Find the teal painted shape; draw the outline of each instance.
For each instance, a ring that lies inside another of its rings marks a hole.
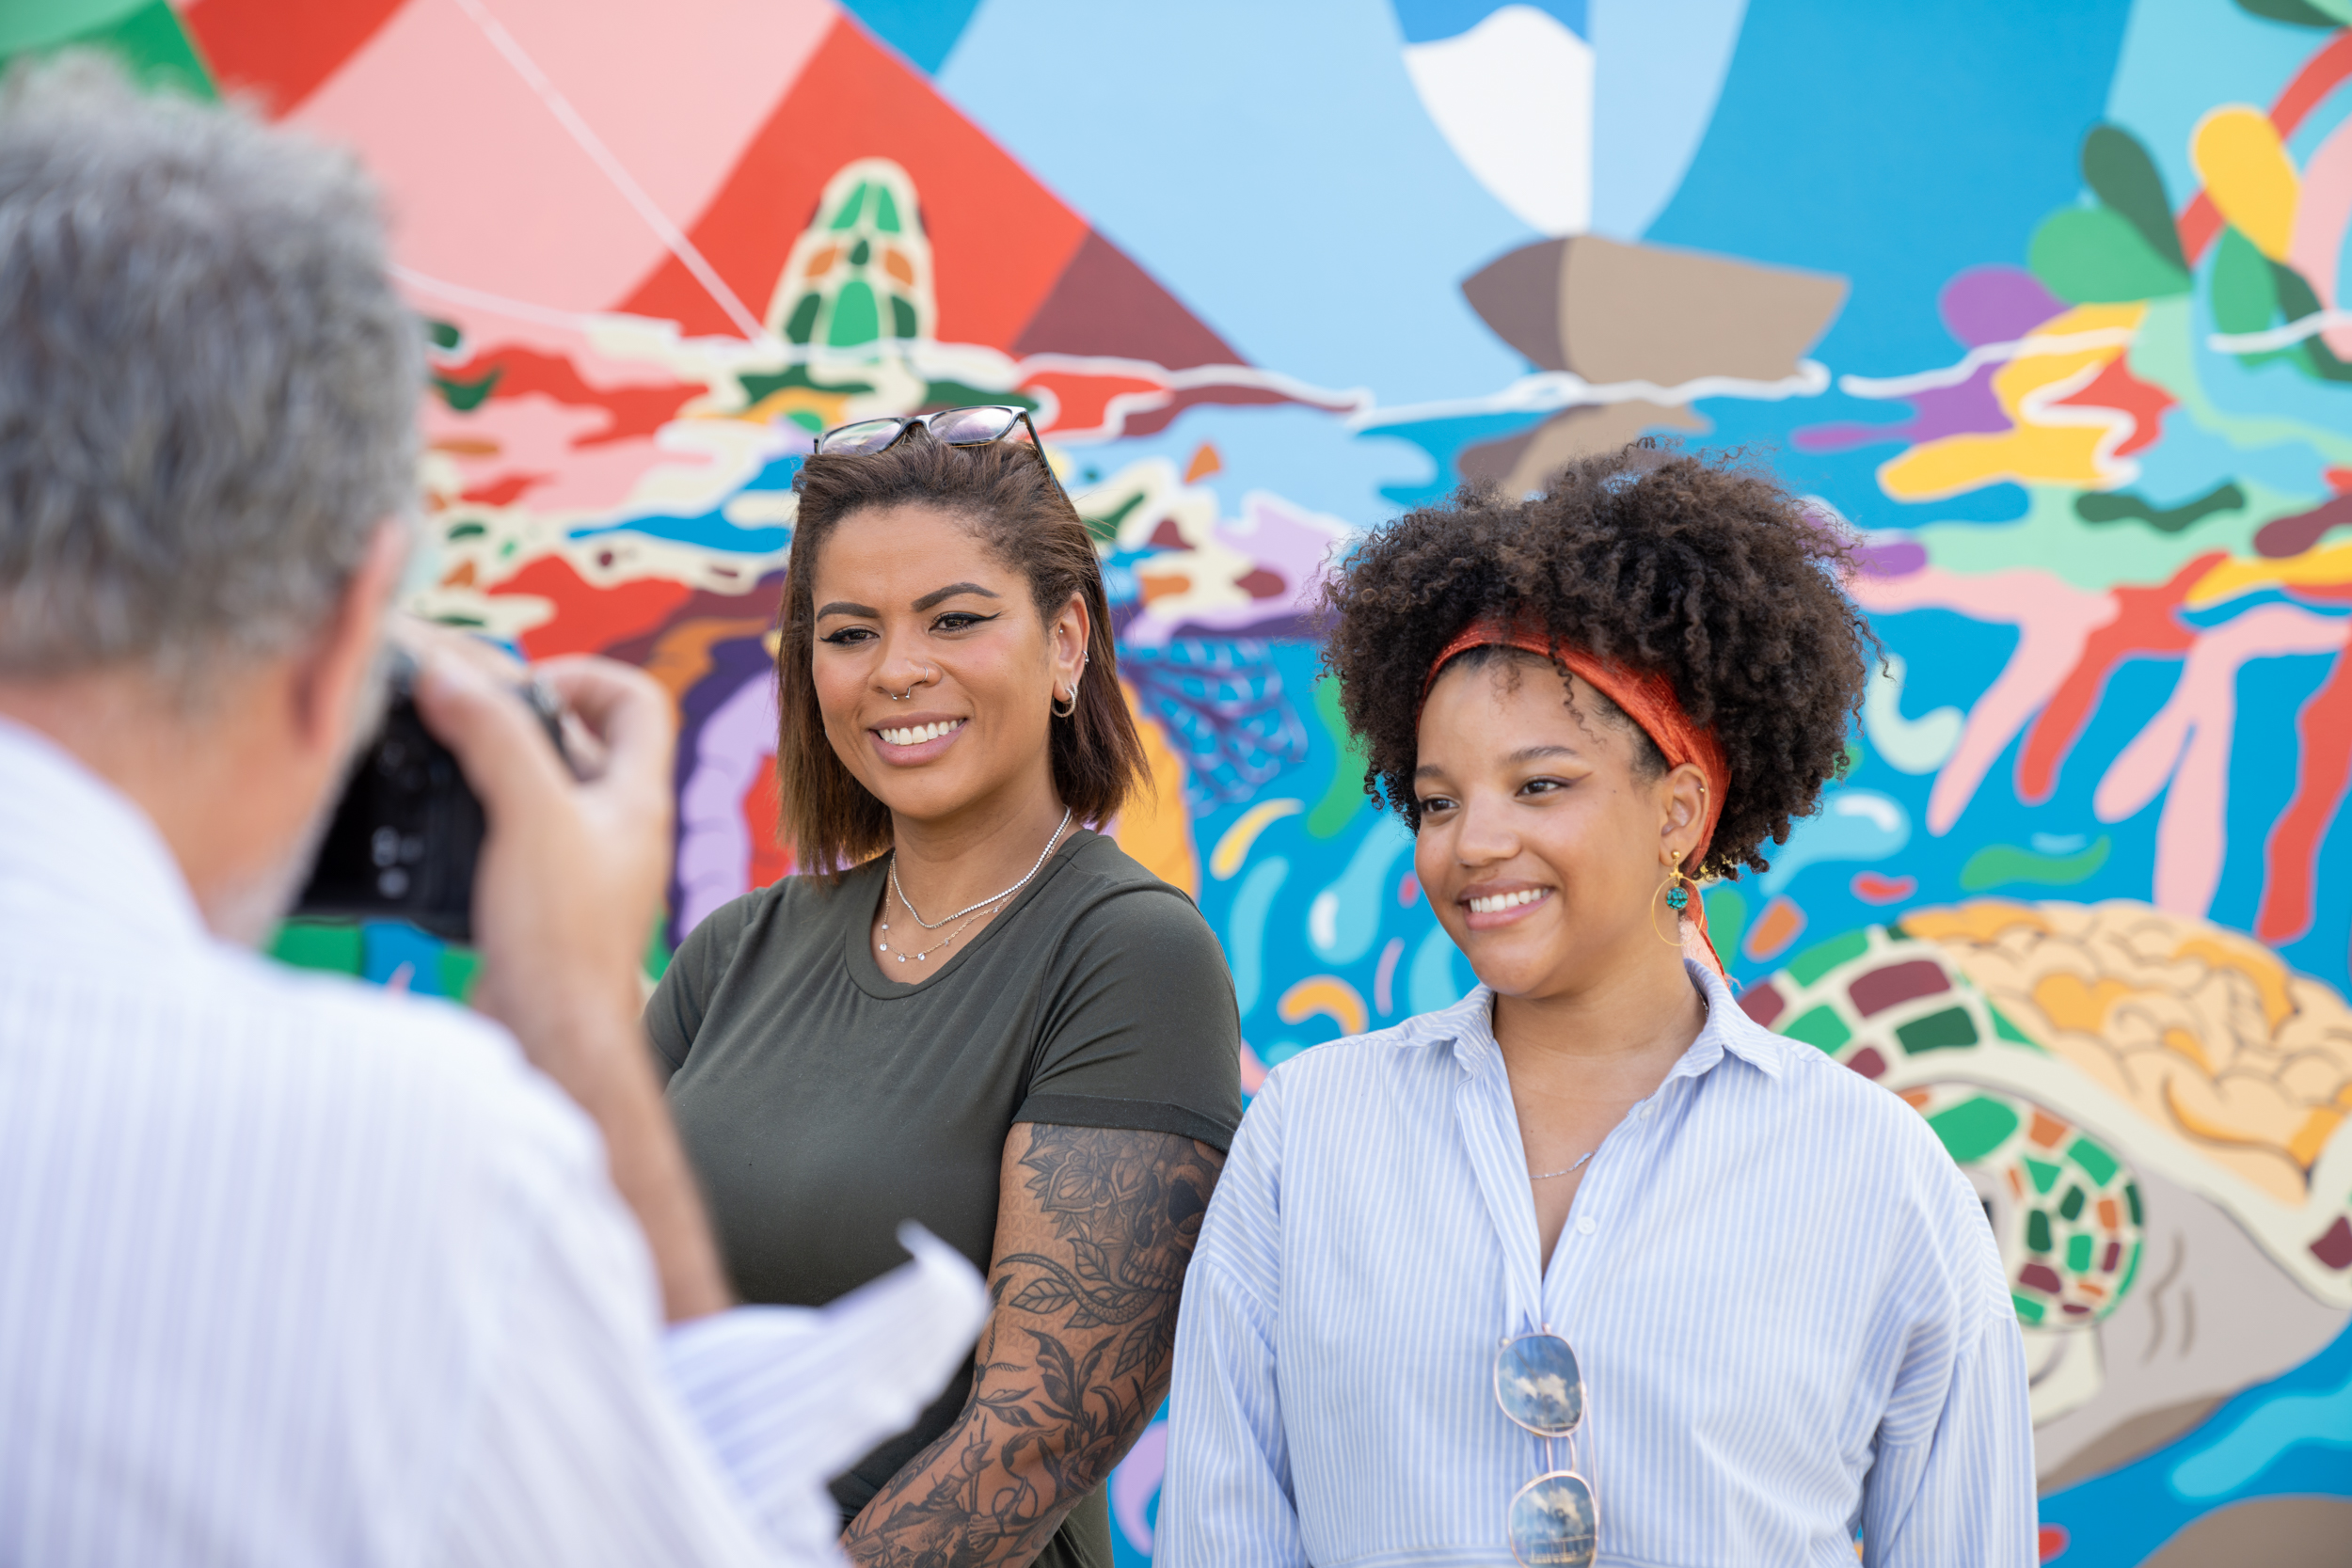
[[[1388,900],[1383,897],[1394,862],[1412,847],[1413,840],[1395,818],[1384,813],[1371,816],[1365,833],[1340,878],[1319,892],[1310,909],[1307,927],[1310,943],[1316,955],[1327,963],[1347,964],[1362,957],[1375,942]]]
[[[362,978],[376,984],[388,984],[406,971],[402,984],[412,994],[438,996],[445,993],[443,957],[449,945],[415,927],[400,923],[372,922],[362,926]]]
[[[978,7],[981,0],[843,0],[845,8],[877,37],[927,74],[937,72],[946,62]]]
[[[1290,861],[1279,856],[1263,861],[1251,869],[1235,895],[1227,925],[1227,957],[1233,979],[1238,1014],[1246,1018],[1255,1006],[1263,985],[1265,938],[1269,913],[1275,897],[1290,872]]]
[[[1460,952],[1441,927],[1429,930],[1411,958],[1407,981],[1407,1004],[1411,1013],[1416,1015],[1439,1010],[1456,1003],[1470,988],[1460,979],[1454,963]]]
[[[2169,1481],[2173,1490],[2185,1498],[2201,1501],[2237,1494],[2289,1450],[2306,1445],[2352,1450],[2352,1374],[2331,1390],[2282,1395],[2252,1410],[2235,1427],[2174,1467]]]

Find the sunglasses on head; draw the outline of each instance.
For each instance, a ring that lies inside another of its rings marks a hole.
[[[974,405],[913,416],[885,416],[855,421],[832,428],[818,436],[814,449],[817,455],[869,455],[888,450],[919,425],[934,439],[951,447],[975,447],[990,445],[1009,437],[1016,430],[1025,430],[1029,443],[1043,463],[1045,453],[1027,409],[1014,405]]]

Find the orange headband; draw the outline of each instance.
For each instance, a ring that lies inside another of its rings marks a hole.
[[[1634,672],[1604,662],[1581,648],[1554,641],[1546,630],[1524,621],[1508,624],[1491,615],[1474,621],[1438,652],[1422,685],[1423,699],[1447,662],[1463,652],[1481,646],[1507,647],[1528,652],[1561,663],[1616,704],[1654,742],[1670,768],[1691,762],[1699,768],[1705,781],[1700,835],[1687,861],[1703,861],[1719,820],[1727,784],[1727,768],[1720,740],[1689,719],[1665,677],[1655,672]],[[1719,973],[1727,973],[1708,935],[1704,899],[1693,895],[1687,909],[1700,943]]]

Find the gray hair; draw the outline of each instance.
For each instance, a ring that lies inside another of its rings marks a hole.
[[[135,92],[108,61],[84,55],[13,70],[0,85],[0,675],[43,677],[126,664],[182,678],[218,657],[271,654],[291,646],[327,616],[383,521],[413,510],[417,469],[415,416],[422,377],[422,326],[389,286],[376,190],[351,157],[262,125],[247,111]]]

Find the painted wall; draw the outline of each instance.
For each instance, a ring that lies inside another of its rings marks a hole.
[[[256,91],[286,121],[358,147],[391,194],[402,282],[437,334],[422,609],[544,653],[596,648],[645,665],[675,692],[683,724],[674,933],[789,864],[773,844],[769,630],[792,513],[787,485],[815,429],[850,417],[981,400],[1029,404],[1096,526],[1163,799],[1119,827],[1129,848],[1196,895],[1233,964],[1249,1077],[1313,1043],[1453,1000],[1470,977],[1418,895],[1402,831],[1367,808],[1299,615],[1300,593],[1334,542],[1466,478],[1528,487],[1565,456],[1653,431],[1756,447],[1871,540],[1860,596],[1896,657],[1872,692],[1849,778],[1761,875],[1707,894],[1752,1012],[1905,1095],[1979,1185],[2002,1240],[2031,1350],[2046,1562],[2334,1561],[2352,1528],[2352,1006],[2346,1006],[2352,709],[2352,310],[2337,308],[2352,196],[2352,6],[2345,0],[2081,0],[2066,6],[1811,0],[1351,0],[1113,6],[1068,0],[38,0],[0,17],[0,53],[96,36],[183,85]],[[468,960],[398,928],[290,930],[286,956],[432,990],[462,990]],[[1164,1444],[1155,1428],[1112,1483],[1123,1563],[1147,1560]]]

